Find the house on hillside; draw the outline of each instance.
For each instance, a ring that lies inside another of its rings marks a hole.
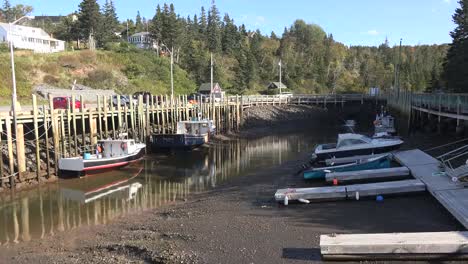
[[[18,25],[12,25],[10,29],[9,24],[4,23],[0,23],[0,43],[6,43],[11,40],[15,48],[22,49],[31,50],[37,53],[50,53],[64,51],[65,49],[65,42],[61,40],[56,39],[52,37],[41,28],[24,26]]]
[[[151,36],[152,35],[148,32],[138,32],[128,37],[128,42],[137,46],[138,48],[143,49],[158,49],[158,46],[156,42]]]
[[[213,96],[216,98],[221,99],[223,96],[223,92],[219,83],[213,83],[213,88],[211,88],[211,83],[202,83],[199,88],[198,93],[207,96]]]

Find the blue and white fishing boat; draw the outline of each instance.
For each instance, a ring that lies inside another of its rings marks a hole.
[[[325,179],[326,173],[332,172],[336,172],[357,171],[362,170],[377,169],[388,168],[391,166],[390,157],[389,155],[383,155],[361,160],[358,160],[352,163],[341,165],[324,167],[312,168],[303,172],[304,179],[309,180],[316,180]]]
[[[156,152],[159,150],[184,149],[190,150],[198,147],[208,142],[211,135],[215,132],[215,127],[212,120],[197,120],[195,121],[181,121],[177,123],[177,130],[175,134],[153,134],[150,139],[151,145],[152,150]]]

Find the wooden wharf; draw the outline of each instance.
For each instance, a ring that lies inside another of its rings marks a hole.
[[[280,106],[285,105],[313,105],[325,108],[331,106],[343,107],[346,102],[353,102],[362,103],[369,100],[374,101],[378,98],[361,94],[341,95],[333,95],[297,95],[285,97],[279,96],[227,96],[221,99],[198,97],[195,104],[190,103],[187,95],[178,95],[173,98],[167,95],[161,95],[144,98],[140,95],[135,104],[121,105],[120,96],[116,96],[116,101],[110,96],[96,96],[95,103],[85,102],[78,110],[73,102],[68,109],[54,109],[52,95],[48,98],[47,103],[40,104],[34,94],[31,99],[31,105],[19,110],[16,115],[18,130],[14,131],[14,118],[12,112],[0,112],[0,147],[2,151],[0,161],[0,189],[20,187],[26,184],[44,182],[54,178],[59,173],[56,165],[61,157],[79,156],[85,152],[93,152],[93,148],[99,139],[116,138],[122,133],[127,133],[129,137],[145,142],[152,133],[163,134],[175,132],[177,121],[189,120],[200,117],[213,120],[218,133],[240,130],[244,109],[251,107],[260,107],[266,105]],[[79,100],[84,103],[83,98],[76,98],[72,96],[71,101]]]

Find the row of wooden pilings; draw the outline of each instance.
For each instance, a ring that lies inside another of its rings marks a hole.
[[[145,98],[140,95],[136,102],[129,97],[131,102],[127,104],[122,103],[119,96],[113,97],[97,96],[94,103],[81,103],[80,109],[75,109],[75,103],[70,103],[69,109],[54,109],[54,98],[50,96],[41,107],[35,95],[32,95],[32,109],[28,111],[18,111],[17,116],[17,128],[15,132],[12,112],[0,113],[0,146],[2,157],[0,161],[0,189],[20,187],[33,183],[55,180],[58,173],[58,160],[63,157],[79,156],[86,152],[92,152],[99,139],[116,138],[125,133],[131,138],[144,142],[148,142],[149,136],[153,134],[176,133],[177,121],[190,120],[197,118],[214,120],[217,133],[238,130],[241,124],[242,109],[240,96],[215,100],[215,98],[199,98],[189,101],[186,95],[182,95],[172,98],[166,95],[162,96],[149,96]],[[72,97],[70,102],[75,102],[76,98]]]

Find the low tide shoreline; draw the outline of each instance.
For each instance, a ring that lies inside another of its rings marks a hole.
[[[382,204],[371,200],[316,203],[307,205],[295,204],[284,207],[274,202],[273,195],[277,188],[292,187],[304,187],[314,185],[305,182],[295,173],[306,158],[307,150],[303,150],[292,159],[285,161],[280,165],[260,169],[226,181],[209,191],[191,195],[188,200],[181,200],[150,210],[145,210],[119,218],[111,223],[74,229],[37,240],[16,244],[12,243],[0,246],[0,263],[203,263],[320,263],[319,238],[320,234],[343,233],[359,233],[449,231],[458,230],[462,228],[430,195],[426,194],[388,198]],[[272,126],[264,126],[262,121],[245,127],[241,133],[224,136],[226,140],[237,138],[261,137],[272,134],[272,129],[286,133],[309,118],[303,118],[286,122],[277,122]]]

